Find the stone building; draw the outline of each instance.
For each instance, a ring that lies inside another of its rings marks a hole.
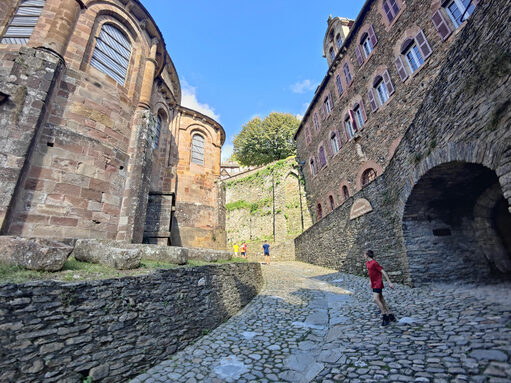
[[[218,122],[195,111],[180,106],[181,92],[179,79],[160,32],[152,17],[138,0],[7,0],[0,3],[0,233],[32,237],[116,239],[125,241],[180,245],[194,247],[224,247],[225,237],[218,233],[224,226],[218,205],[221,195],[216,183],[220,173],[220,152],[226,135]]]
[[[317,91],[295,137],[306,183],[309,206],[317,223],[296,240],[297,258],[357,273],[364,272],[363,250],[372,246],[381,257],[385,268],[393,271],[396,279],[410,283],[418,283],[428,280],[475,279],[497,274],[508,275],[511,270],[511,216],[509,212],[510,191],[509,126],[509,8],[504,0],[470,1],[367,0],[330,64],[327,74]],[[307,243],[317,243],[314,248],[307,247]]]

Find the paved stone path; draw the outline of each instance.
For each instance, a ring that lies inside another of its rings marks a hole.
[[[401,321],[386,327],[381,327],[380,315],[375,309],[367,279],[297,262],[262,265],[266,284],[261,294],[235,316],[189,347],[134,379],[131,383],[146,382],[219,382],[353,382],[430,382],[434,383],[457,382],[511,383],[511,286],[507,284],[478,287],[474,286],[432,285],[422,289],[413,289],[398,285],[395,290],[385,289],[387,300]]]

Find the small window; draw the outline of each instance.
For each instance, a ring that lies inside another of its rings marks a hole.
[[[355,135],[355,130],[351,120],[349,116],[347,116],[344,123],[346,132],[349,140],[350,139],[354,137],[353,136]]]
[[[374,48],[370,38],[368,34],[367,35],[363,41],[362,43],[362,47],[364,52],[365,57],[368,58]]]
[[[322,207],[320,203],[318,203],[317,206],[317,216],[318,220],[322,219],[323,214],[322,209]]]
[[[306,143],[309,144],[310,144],[311,141],[309,128],[307,126],[305,129],[305,133]]]
[[[342,192],[343,194],[344,200],[346,200],[350,197],[349,192],[349,190],[347,186],[345,184],[342,188]]]
[[[332,107],[330,95],[327,95],[324,100],[324,108],[325,114],[326,116],[330,115],[331,111],[332,111]]]
[[[424,60],[418,47],[416,43],[413,43],[411,47],[409,48],[405,54],[406,59],[412,74],[413,73],[424,63]]]
[[[325,165],[326,167],[326,160],[325,151],[323,146],[320,146],[319,151],[319,160],[320,166],[322,169]]]
[[[337,47],[340,49],[341,48],[343,43],[342,38],[340,34],[337,34],[336,39]]]
[[[457,29],[473,12],[475,8],[472,0],[450,0],[445,7],[449,16],[453,22]]]
[[[334,199],[332,195],[329,195],[329,201],[330,207],[332,211],[335,209],[335,203]]]
[[[155,136],[153,142],[153,149],[155,149],[159,147],[159,142],[161,130],[162,120],[162,119],[158,114],[157,118],[155,130]]]
[[[121,30],[110,24],[104,24],[97,39],[96,44],[91,61],[91,65],[97,69],[111,77],[120,84],[124,85],[131,53],[131,44],[129,40]]]
[[[389,96],[387,88],[385,83],[381,77],[375,86],[375,87],[380,104],[382,105],[388,100]]]
[[[317,113],[316,114],[315,112],[313,117],[315,130],[318,131],[320,128],[319,121]]]
[[[329,51],[330,55],[330,56],[332,60],[335,59],[335,52],[332,46]]]
[[[343,67],[343,70],[347,85],[348,83],[349,85],[352,81],[352,78],[349,67],[348,63],[345,63]]]
[[[310,168],[312,176],[315,176],[317,173],[317,171],[314,159],[312,157],[310,160]]]
[[[364,171],[362,175],[362,186],[364,186],[368,184],[372,181],[377,177],[377,173],[376,172],[373,168],[369,168]]]
[[[339,96],[341,96],[343,93],[343,88],[341,80],[341,78],[338,73],[336,76],[336,84]]]
[[[334,30],[332,29],[329,34],[329,41],[332,42],[334,38]]]
[[[204,165],[204,155],[205,141],[203,136],[199,134],[194,134],[192,138],[191,158],[191,162],[200,165]]]
[[[397,0],[383,0],[383,8],[389,22],[390,23],[392,22],[398,13],[399,13],[400,9],[396,1]]]
[[[332,132],[330,136],[330,140],[332,149],[332,152],[334,155],[339,152],[339,145],[338,141],[337,134],[336,132]]]
[[[31,36],[41,14],[45,4],[45,0],[22,0],[9,23],[1,41],[2,44],[16,44],[25,45]]]
[[[364,119],[361,108],[359,104],[357,104],[354,109],[354,113],[358,127],[361,128],[363,127],[364,123]]]

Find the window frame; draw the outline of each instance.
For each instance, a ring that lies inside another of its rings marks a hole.
[[[343,42],[343,41],[342,37],[340,33],[338,33],[335,38],[338,49],[341,49]]]
[[[309,161],[309,164],[312,177],[316,176],[317,172],[317,170],[314,158],[312,156]]]
[[[0,44],[13,45],[26,45],[32,36],[47,2],[46,0],[39,0],[40,4],[30,4],[31,0],[24,0],[19,1],[14,12],[6,24],[1,36]],[[31,8],[32,10],[37,9],[36,13],[32,14],[23,14],[27,12],[21,12],[19,11],[24,8]],[[26,29],[22,34],[20,29]],[[20,24],[21,19],[26,22]],[[30,33],[28,35],[28,29],[30,29]]]
[[[341,77],[339,73],[337,73],[336,76],[336,85],[339,97],[341,97],[344,92],[344,89],[342,83]]]
[[[317,133],[320,129],[319,118],[317,112],[314,112],[313,117],[313,121],[315,130]]]
[[[320,168],[318,169],[320,170],[327,166],[327,163],[326,152],[323,145],[321,144],[318,149],[318,159]]]
[[[328,196],[328,200],[330,205],[331,211],[335,210],[336,206],[335,205],[335,200],[332,194],[329,194]]]
[[[353,124],[350,117],[348,115],[346,119],[346,116],[344,120],[344,125],[348,140],[352,139],[355,135],[356,131],[353,126]],[[351,131],[351,135],[350,133]]]
[[[328,117],[331,113],[333,109],[333,107],[331,99],[330,94],[327,94],[324,99],[323,104],[324,109],[325,113],[325,117]]]
[[[191,141],[190,154],[190,161],[191,165],[192,163],[196,165],[203,166],[205,165],[205,147],[206,141],[205,136],[201,133],[196,131],[192,133]],[[203,149],[201,161],[201,163],[194,161],[194,153],[194,149],[196,146],[194,144],[194,138],[199,136],[202,140],[203,145],[202,149]]]
[[[365,60],[367,60],[374,49],[374,47],[371,41],[369,34],[367,34],[367,35],[364,39],[361,45],[362,47],[362,51],[364,52]]]
[[[415,73],[424,63],[426,59],[424,59],[417,43],[414,39],[413,42],[409,48],[408,48],[404,54],[404,56],[408,64],[410,71],[411,74]],[[413,64],[415,65],[412,65],[412,58],[413,60]]]
[[[362,129],[365,123],[364,118],[362,113],[362,109],[360,105],[361,104],[356,104],[353,110],[353,112],[356,118],[358,125],[359,128]]]
[[[341,189],[341,190],[343,194],[344,201],[345,201],[350,198],[349,187],[348,189],[347,185],[343,185]]]
[[[452,22],[456,29],[460,27],[473,13],[476,7],[473,1],[469,1],[468,7],[464,3],[463,5],[463,0],[451,0],[443,6]],[[462,19],[458,20],[452,11],[450,7],[451,5],[455,5],[460,14],[460,19],[463,15],[464,17],[463,21]],[[472,9],[469,11],[470,7]]]
[[[318,202],[316,206],[317,212],[317,217],[318,221],[322,219],[323,217],[323,211],[322,206],[320,202]]]
[[[347,86],[348,86],[352,83],[353,79],[353,77],[350,70],[349,65],[346,61],[343,66],[343,71]]]
[[[159,147],[161,131],[161,128],[163,124],[163,120],[160,114],[159,113],[156,117],[157,122],[155,131],[155,135],[153,139],[152,146],[153,149],[158,149]]]
[[[340,147],[336,131],[332,131],[330,134],[330,141],[333,155],[335,155],[340,151]]]
[[[389,92],[386,85],[384,80],[381,78],[374,87],[376,89],[376,93],[378,98],[379,103],[380,101],[380,106],[385,104],[388,100],[390,97]],[[386,98],[383,100],[381,99]]]
[[[361,176],[361,183],[362,187],[364,187],[376,179],[378,175],[377,174],[376,170],[373,168],[368,168],[366,169],[365,169]]]
[[[387,20],[390,26],[394,21],[395,21],[398,15],[401,10],[401,8],[398,3],[397,0],[383,0],[382,5],[383,11],[387,18]],[[391,18],[389,17],[389,13],[393,17]],[[386,10],[385,8],[387,5],[388,9]]]
[[[89,65],[112,79],[121,86],[126,86],[127,81],[130,71],[130,64],[133,53],[133,43],[128,33],[117,23],[113,20],[108,19],[99,26],[98,31],[94,38],[95,42],[91,54],[89,61]],[[116,31],[119,35],[125,39],[125,43],[129,44],[129,53],[128,57],[124,57],[121,52],[120,52],[106,42],[101,39],[102,32],[105,30],[105,34],[113,41],[117,42],[124,50],[128,51],[128,48],[120,41],[109,33],[107,29],[109,27]],[[104,62],[96,56],[96,52],[98,52],[114,63],[116,64],[124,70],[124,74],[119,72],[111,67],[108,62]],[[122,62],[116,61],[116,57],[111,57],[108,52],[104,52],[100,46],[100,41],[102,45],[108,48],[126,61],[125,69]],[[118,81],[122,78],[122,82]]]

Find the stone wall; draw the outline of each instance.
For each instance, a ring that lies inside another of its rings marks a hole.
[[[509,98],[511,87],[510,47],[509,40],[511,10],[499,0],[483,2],[457,37],[438,76],[408,128],[389,165],[383,174],[295,240],[297,259],[356,273],[365,273],[362,256],[367,247],[375,250],[377,258],[387,271],[396,272],[394,279],[408,283],[420,283],[433,280],[474,280],[492,275],[509,276],[511,269],[510,248],[506,241],[509,236],[509,206],[511,198],[511,132],[509,128],[511,113]],[[362,198],[368,199],[374,210],[351,221],[349,214],[354,201]]]
[[[277,259],[284,260],[294,259],[294,248],[293,239],[311,225],[311,218],[306,206],[303,184],[300,184],[296,162],[294,158],[278,161],[261,168],[223,180],[226,197],[226,228],[228,242],[231,246],[236,243],[240,245],[245,240],[248,244],[248,254],[251,259],[262,260],[262,244],[265,239],[270,242],[272,255]],[[275,242],[273,236],[273,226],[275,216]],[[273,206],[273,198],[275,194],[275,209]],[[275,187],[275,193],[273,193],[273,183]]]
[[[247,263],[216,265],[168,270],[160,270],[146,276],[73,283],[61,283],[54,281],[39,281],[21,284],[0,284],[1,297],[0,308],[0,381],[21,382],[81,382],[84,377],[91,376],[94,382],[125,382],[131,377],[171,356],[176,351],[183,348],[206,331],[214,328],[237,312],[257,294],[263,284],[260,265]]]

